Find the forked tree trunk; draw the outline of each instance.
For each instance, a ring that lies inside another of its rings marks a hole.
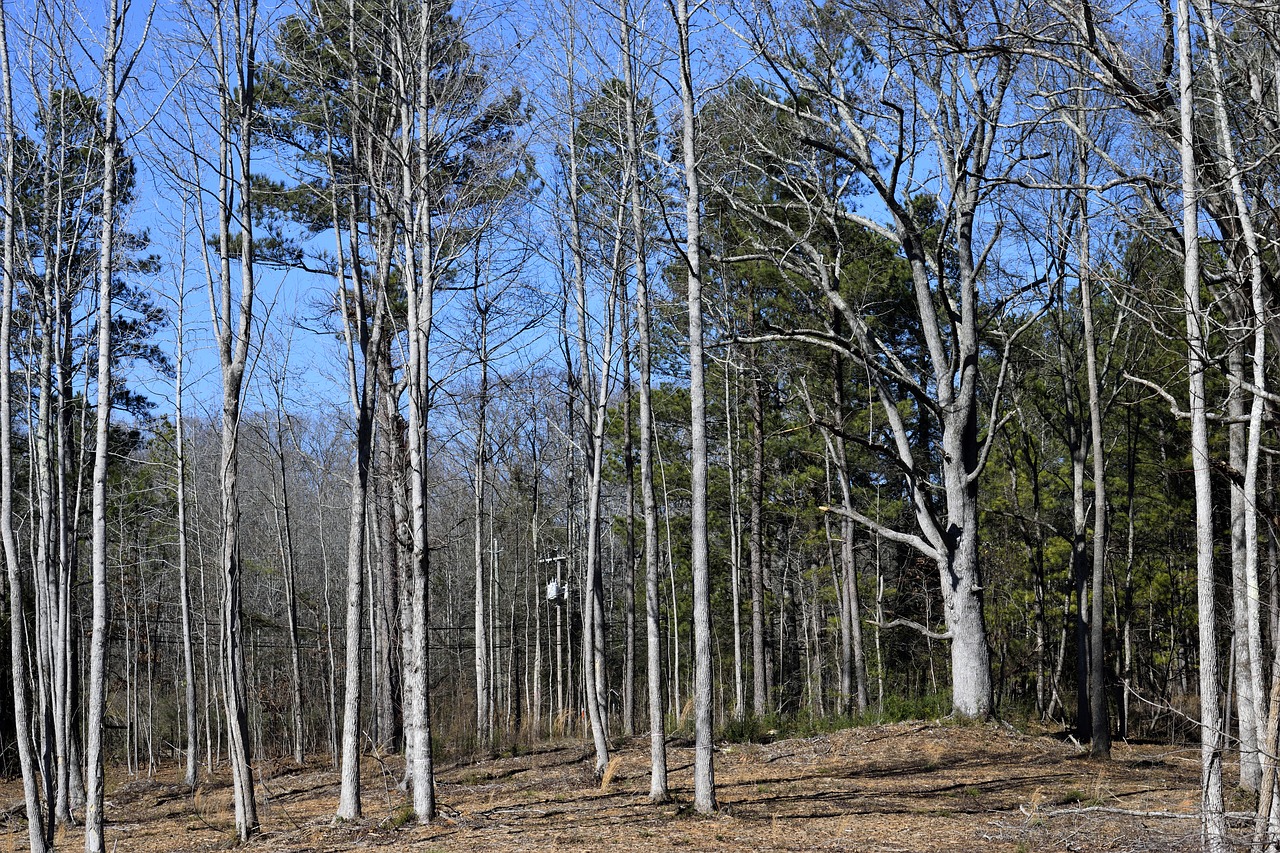
[[[603,637],[599,529],[604,430],[613,355],[612,325],[616,300],[616,275],[608,297],[609,306],[602,324],[604,339],[598,380],[593,382],[588,335],[588,311],[586,285],[588,261],[584,244],[581,200],[582,178],[579,167],[577,142],[580,128],[577,112],[574,63],[576,58],[571,47],[568,57],[568,96],[573,112],[567,150],[570,244],[572,260],[579,370],[576,389],[582,400],[582,419],[589,438],[586,445],[590,469],[585,481],[586,528],[584,586],[582,592],[582,667],[585,704],[595,750],[595,774],[602,778],[610,757],[603,685]],[[620,222],[615,244],[615,260],[621,244]]]
[[[248,359],[254,308],[254,247],[252,221],[251,138],[254,96],[254,72],[256,44],[256,4],[250,0],[247,6],[234,5],[230,22],[217,15],[213,47],[219,72],[235,75],[234,80],[219,79],[219,132],[217,212],[218,222],[217,251],[220,263],[216,277],[209,275],[210,303],[222,377],[222,409],[220,465],[221,529],[220,557],[222,578],[221,631],[223,689],[237,837],[243,842],[258,831],[243,647],[238,466],[238,438],[241,416],[241,395]],[[232,296],[232,218],[239,219],[240,293]],[[239,201],[233,212],[231,187],[234,183]],[[235,148],[236,168],[232,169],[233,135],[239,135]],[[224,30],[229,22],[236,31],[229,37]]]
[[[374,418],[377,405],[379,371],[375,362],[380,358],[386,310],[386,294],[394,247],[386,217],[380,217],[376,249],[376,291],[372,322],[368,316],[364,266],[358,239],[359,229],[354,221],[349,222],[351,288],[348,292],[335,200],[332,206],[339,263],[338,304],[342,314],[350,401],[356,417],[355,456],[351,474],[347,545],[347,585],[344,699],[340,748],[340,788],[337,818],[351,820],[360,817],[360,721],[362,700],[363,658],[361,653],[364,601],[367,514],[370,498],[370,479],[373,463]]]

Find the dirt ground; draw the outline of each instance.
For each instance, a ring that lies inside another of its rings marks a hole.
[[[396,788],[400,764],[368,758],[364,768],[365,821],[333,824],[338,778],[326,767],[266,766],[258,790],[263,831],[247,848],[275,852],[390,850],[767,850],[920,851],[1169,851],[1198,849],[1197,792],[1198,748],[1116,743],[1113,762],[1091,761],[1076,745],[1048,736],[1024,735],[1000,724],[962,725],[918,722],[860,728],[812,738],[720,747],[715,758],[720,812],[706,818],[691,811],[691,743],[676,741],[669,750],[673,803],[655,806],[648,803],[648,740],[639,737],[623,744],[602,787],[593,780],[590,744],[566,741],[545,744],[520,756],[438,767],[439,820],[428,827],[398,826],[408,815],[405,798]],[[228,783],[213,779],[193,794],[163,777],[152,779],[122,777],[108,799],[108,849],[145,853],[224,850],[233,846]],[[11,851],[25,848],[26,824],[11,817],[0,845]],[[9,815],[21,814],[20,787],[11,780],[0,788]],[[82,848],[79,832],[59,832],[59,849]]]

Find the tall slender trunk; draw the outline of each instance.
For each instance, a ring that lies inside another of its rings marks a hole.
[[[758,348],[753,346],[750,351],[750,389],[752,424],[752,455],[749,488],[750,495],[749,542],[752,648],[752,714],[759,719],[769,712],[767,682],[764,601],[764,525],[763,514],[764,492],[764,451],[765,447],[764,426],[764,396],[758,360]]]
[[[67,796],[67,722],[64,635],[58,630],[61,593],[57,581],[55,541],[62,535],[54,526],[55,480],[53,469],[53,432],[52,377],[55,330],[53,305],[55,281],[60,276],[58,251],[52,259],[46,258],[39,295],[32,300],[33,312],[32,335],[38,326],[39,352],[34,385],[29,384],[25,406],[36,408],[36,428],[29,431],[30,455],[34,460],[28,489],[35,489],[36,524],[31,525],[34,542],[33,566],[36,583],[37,684],[42,732],[42,764],[45,768],[45,801],[53,805],[53,822],[58,825],[70,825],[71,817]],[[61,193],[52,189],[48,164],[43,168],[46,199],[56,193],[59,201],[44,206],[42,228],[47,234],[53,226],[51,216],[62,216]],[[49,163],[49,140],[45,140],[44,162]]]
[[[406,368],[406,391],[408,398],[408,418],[410,498],[408,524],[412,541],[408,574],[405,669],[407,778],[411,786],[416,817],[423,824],[435,818],[434,766],[431,742],[429,624],[429,596],[430,552],[427,498],[428,456],[428,417],[430,409],[430,336],[433,322],[437,249],[433,217],[435,199],[429,197],[431,182],[428,170],[433,159],[428,150],[432,132],[430,86],[418,85],[415,92],[406,87],[401,93],[401,130],[400,143],[402,217],[407,226],[404,236],[403,278],[407,285],[407,323],[409,350]],[[426,81],[433,64],[430,9],[417,10],[416,54],[412,72],[415,79]]]
[[[1259,581],[1258,486],[1261,435],[1267,390],[1265,369],[1268,299],[1266,290],[1264,262],[1245,190],[1228,114],[1221,61],[1221,27],[1210,4],[1197,2],[1209,50],[1211,91],[1218,142],[1229,176],[1230,196],[1244,241],[1245,260],[1243,265],[1248,274],[1247,308],[1243,292],[1238,300],[1252,346],[1250,354],[1252,395],[1247,434],[1236,469],[1244,472],[1243,483],[1233,487],[1233,558],[1237,556],[1235,529],[1236,495],[1239,491],[1242,571],[1236,573],[1244,585],[1239,598],[1244,618],[1235,625],[1237,634],[1244,633],[1244,642],[1235,646],[1245,654],[1239,657],[1241,720],[1241,782],[1257,789],[1265,764],[1274,764],[1274,753],[1259,753],[1268,726],[1263,668],[1263,653]],[[1243,363],[1237,377],[1232,377],[1232,399],[1242,397]],[[1246,742],[1245,716],[1251,717],[1252,743]],[[1238,345],[1243,360],[1243,342]]]
[[[184,315],[183,292],[180,283],[176,300],[175,357],[175,465],[180,617],[182,634],[184,689],[184,707],[186,727],[186,750],[184,776],[184,785],[193,790],[198,780],[198,755],[196,693],[188,552],[188,529],[184,411]],[[185,269],[185,243],[180,268]]]
[[[1207,424],[1207,406],[1204,372],[1207,361],[1205,352],[1204,313],[1201,306],[1198,214],[1199,206],[1193,126],[1194,100],[1190,13],[1190,0],[1176,0],[1176,25],[1178,48],[1184,271],[1184,302],[1188,339],[1189,385],[1189,409],[1191,416],[1191,447],[1195,489],[1197,561],[1197,608],[1199,620],[1202,810],[1203,843],[1210,853],[1226,853],[1230,848],[1224,811],[1222,768],[1223,738],[1220,730],[1212,521],[1211,462]]]
[[[1092,736],[1090,688],[1090,607],[1089,603],[1090,579],[1087,546],[1087,517],[1085,491],[1085,476],[1087,452],[1084,431],[1077,405],[1076,367],[1063,360],[1067,418],[1066,434],[1070,455],[1072,499],[1072,534],[1070,560],[1072,587],[1072,622],[1075,641],[1076,707],[1075,730],[1081,741]]]
[[[68,199],[63,175],[66,171],[67,150],[65,129],[55,138],[47,133],[42,143],[40,173],[45,202],[40,209],[40,232],[51,236],[52,247],[46,249],[39,296],[31,301],[39,328],[38,403],[29,392],[27,405],[36,404],[38,428],[31,437],[35,445],[33,479],[39,495],[38,523],[31,530],[36,539],[35,571],[37,578],[37,644],[47,647],[38,656],[38,670],[48,669],[53,677],[39,676],[37,681],[47,685],[51,696],[41,699],[43,726],[52,732],[53,771],[47,778],[52,790],[46,789],[46,802],[53,801],[53,821],[58,825],[68,825],[72,822],[70,796],[72,717],[69,706],[70,641],[68,620],[69,582],[64,576],[68,517],[64,511],[61,428],[70,399],[53,389],[62,390],[61,377],[55,382],[54,367],[62,365],[59,349],[67,274],[63,245]],[[82,197],[93,189],[87,185],[72,188]],[[54,86],[54,75],[51,67],[49,85]]]
[[[367,306],[367,298],[355,226],[350,226],[352,287],[349,293],[345,279],[339,281],[339,303],[343,316],[344,339],[347,351],[348,389],[356,421],[356,454],[351,474],[347,553],[347,592],[344,701],[341,741],[341,783],[337,816],[343,819],[354,819],[360,816],[360,720],[363,658],[361,652],[364,600],[365,542],[373,452],[373,429],[378,390],[378,371],[374,363],[382,349],[387,283],[390,277],[392,242],[384,223],[376,260],[375,300],[371,329]],[[357,353],[365,369],[357,368]]]
[[[0,299],[0,538],[3,542],[9,593],[10,657],[14,711],[15,735],[27,817],[29,846],[32,853],[43,853],[51,847],[45,840],[46,817],[40,803],[36,762],[30,735],[30,717],[26,628],[26,596],[21,576],[21,564],[13,522],[13,400],[11,376],[11,336],[16,285],[15,276],[16,242],[14,213],[17,201],[15,158],[17,146],[7,33],[8,7],[0,4],[0,83],[3,87],[3,116],[4,146],[3,265],[0,271],[4,295]]]
[[[322,595],[324,610],[324,622],[323,641],[326,654],[326,685],[328,728],[328,742],[332,769],[339,770],[340,749],[337,716],[336,660],[333,639],[334,622],[330,582],[330,567],[326,537],[322,535],[318,538],[321,559]],[[323,492],[324,487],[317,471],[315,503],[317,527],[322,531],[326,529],[325,524]],[[206,638],[205,648],[206,668],[208,663]]]
[[[730,568],[733,656],[734,700],[732,715],[734,720],[743,720],[746,714],[746,692],[742,640],[741,611],[742,528],[739,496],[739,476],[735,454],[740,420],[734,417],[733,396],[731,392],[732,375],[734,370],[733,349],[726,360],[724,377],[726,424],[726,469],[728,477]]]
[[[530,690],[526,692],[530,697],[530,730],[536,738],[542,736],[543,692],[543,652],[542,619],[543,603],[555,605],[542,598],[538,573],[531,569],[529,581],[533,586],[533,617],[534,653],[532,657]],[[532,462],[533,477],[529,528],[532,566],[542,565],[540,535],[541,491],[541,467],[539,458],[536,407],[532,407],[530,414],[530,454]],[[526,627],[528,613],[526,609]]]
[[[700,189],[696,155],[695,100],[691,62],[690,11],[687,0],[676,0],[673,8],[677,33],[682,114],[681,141],[686,198],[685,222],[686,244],[684,255],[687,271],[691,424],[691,556],[693,583],[695,741],[694,804],[699,813],[710,813],[716,809],[713,752],[713,731],[712,636],[708,555],[707,498],[708,448],[706,429],[705,369],[703,344],[700,242]]]
[[[1100,383],[1097,360],[1097,345],[1094,325],[1088,201],[1088,169],[1089,144],[1081,138],[1078,143],[1079,215],[1079,282],[1084,336],[1088,402],[1090,421],[1094,511],[1092,550],[1092,600],[1090,650],[1090,681],[1091,755],[1095,758],[1109,759],[1111,754],[1110,721],[1106,688],[1103,620],[1104,612],[1107,529],[1105,466]],[[1086,119],[1082,106],[1080,120]]]
[[[111,399],[111,361],[112,287],[114,275],[114,257],[117,138],[117,102],[118,87],[116,61],[120,43],[120,16],[116,0],[111,0],[107,10],[108,19],[102,75],[104,80],[102,161],[103,165],[101,242],[98,274],[97,399],[92,505],[92,622],[89,655],[89,676],[86,760],[88,770],[85,824],[85,848],[88,853],[105,852],[104,821],[104,754],[103,735],[106,698],[106,669],[108,600],[107,560],[106,496]]]
[[[603,680],[603,631],[599,532],[604,429],[613,354],[613,325],[617,295],[617,273],[621,239],[620,220],[614,246],[615,278],[608,296],[608,307],[602,324],[603,338],[598,381],[593,381],[589,350],[586,253],[582,229],[581,183],[577,148],[578,118],[575,112],[567,146],[567,185],[570,206],[569,220],[575,306],[577,313],[578,378],[576,389],[582,400],[582,419],[588,431],[586,445],[590,469],[584,485],[587,510],[586,527],[585,578],[582,593],[582,671],[586,707],[596,754],[595,773],[602,777],[609,760],[609,751]],[[568,97],[575,110],[574,55],[570,49],[568,76],[569,86]]]
[[[397,753],[403,749],[402,690],[399,665],[402,656],[399,648],[400,552],[395,493],[399,488],[398,480],[404,468],[399,426],[399,413],[395,406],[395,384],[391,371],[389,353],[384,345],[383,352],[377,355],[379,378],[383,391],[378,395],[376,432],[377,436],[374,477],[375,503],[379,565],[382,577],[381,596],[376,600],[378,632],[381,638],[382,671],[387,682],[376,711],[381,747]]]
[[[220,467],[221,529],[220,556],[222,580],[221,627],[222,676],[237,837],[244,842],[257,831],[258,823],[251,760],[252,753],[246,692],[242,618],[242,569],[239,551],[238,437],[242,410],[241,393],[248,360],[254,310],[255,286],[251,191],[252,129],[256,41],[256,4],[250,0],[247,6],[234,5],[230,22],[236,31],[229,39],[225,31],[227,22],[220,13],[215,19],[216,34],[213,41],[218,67],[235,80],[219,79],[219,129],[217,211],[218,222],[217,253],[220,261],[216,277],[210,272],[207,277],[222,380],[222,411]],[[233,218],[239,221],[240,289],[236,299],[232,292]]]
[[[493,701],[491,690],[488,632],[486,627],[484,537],[485,486],[488,473],[487,423],[489,384],[489,361],[488,340],[489,302],[482,305],[478,288],[475,295],[479,324],[478,346],[481,371],[473,465],[473,481],[474,633],[474,665],[476,706],[475,710],[477,745],[483,749],[492,744]],[[478,257],[475,270],[477,288],[480,269]]]
[[[630,338],[631,324],[626,279],[623,275],[623,292],[620,299],[622,324],[623,418],[624,440],[623,449],[625,477],[627,492],[625,519],[624,588],[624,653],[622,687],[622,726],[624,735],[629,737],[635,734],[635,655],[636,637],[635,614],[635,465],[632,432],[632,368]],[[639,181],[633,177],[632,185]]]
[[[627,159],[633,174],[631,185],[631,234],[635,261],[639,383],[639,456],[645,574],[646,660],[651,773],[649,798],[654,804],[669,800],[667,776],[664,715],[662,689],[663,684],[659,585],[658,526],[654,481],[653,424],[651,382],[652,347],[650,320],[648,264],[643,183],[639,178],[642,167],[635,71],[636,61],[632,45],[633,18],[628,0],[620,0],[621,41],[624,71]]]
[[[842,628],[841,713],[849,713],[850,698],[857,713],[865,713],[868,706],[866,669],[854,544],[855,524],[846,513],[841,519],[840,566],[839,590]],[[847,511],[853,510],[850,472],[844,430],[850,413],[845,386],[845,359],[835,352],[831,356],[833,400],[837,428],[833,436],[829,430],[827,440],[839,482],[841,499]],[[835,328],[840,321],[839,312],[832,310],[832,323]]]
[[[304,762],[304,717],[296,587],[296,576],[285,442],[286,422],[285,413],[284,370],[276,379],[275,434],[273,451],[279,490],[273,510],[285,597],[286,627],[286,639],[289,656],[292,727],[292,752],[295,764],[301,766]]]

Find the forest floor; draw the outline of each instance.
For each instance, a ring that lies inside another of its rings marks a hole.
[[[1113,762],[1092,761],[1077,745],[1046,735],[1026,735],[1000,724],[967,725],[917,722],[874,726],[764,744],[722,744],[715,755],[719,813],[702,817],[691,810],[692,743],[676,740],[669,750],[673,804],[648,804],[648,739],[630,739],[618,752],[603,787],[593,779],[591,745],[578,741],[548,742],[517,756],[438,766],[439,820],[428,827],[396,826],[410,816],[404,796],[396,790],[400,763],[368,759],[364,769],[365,820],[334,825],[338,777],[326,767],[266,766],[258,790],[263,831],[246,849],[274,852],[333,851],[611,850],[829,850],[927,853],[947,851],[1165,851],[1198,849],[1198,746],[1116,743]],[[109,778],[107,849],[145,853],[227,850],[233,846],[229,783],[214,778],[193,794],[159,776],[155,778]],[[11,780],[0,785],[0,799],[10,817],[0,849],[19,850],[26,846],[19,785]],[[82,848],[79,831],[59,831],[58,849]]]

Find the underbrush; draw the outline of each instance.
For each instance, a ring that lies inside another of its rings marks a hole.
[[[718,733],[718,740],[733,743],[764,743],[779,739],[798,737],[809,737],[855,727],[894,723],[912,720],[935,720],[947,717],[951,708],[951,698],[947,692],[915,697],[886,696],[882,708],[871,707],[862,714],[818,716],[808,713],[749,716],[739,720],[727,719]],[[677,735],[692,734],[683,730],[691,726],[686,720],[686,725],[672,732]]]

